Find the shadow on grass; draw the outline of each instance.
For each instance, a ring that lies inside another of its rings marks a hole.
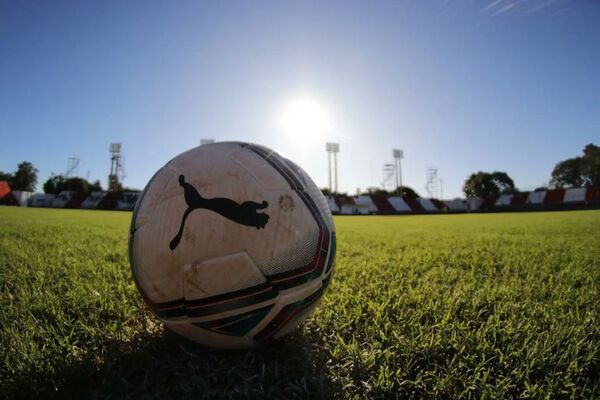
[[[12,383],[12,398],[153,398],[288,398],[330,398],[336,390],[326,371],[326,356],[318,352],[314,343],[299,329],[288,337],[267,347],[257,349],[228,351],[208,349],[180,337],[169,331],[140,334],[130,342],[112,341],[104,342],[98,353],[91,352],[81,360],[74,361],[58,360],[55,364],[53,373],[45,375],[32,373],[27,376],[18,376]]]

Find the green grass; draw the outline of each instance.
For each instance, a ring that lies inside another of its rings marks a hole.
[[[164,330],[143,303],[133,284],[127,258],[128,213],[67,210],[0,208],[0,396],[6,398],[124,398],[249,397],[299,399],[310,397],[361,398],[600,398],[600,213],[596,211],[442,216],[380,217],[335,217],[339,243],[336,271],[332,284],[314,315],[297,332],[271,347],[247,351],[219,351],[206,349]]]

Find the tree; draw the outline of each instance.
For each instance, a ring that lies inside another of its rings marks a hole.
[[[481,171],[472,174],[464,183],[463,190],[467,198],[478,197],[486,198],[487,197],[505,193],[511,193],[515,192],[515,187],[514,182],[506,172],[495,171],[491,173]]]
[[[58,194],[62,191],[73,191],[77,193],[86,194],[86,195],[94,191],[98,191],[102,190],[99,180],[93,183],[88,182],[86,179],[79,177],[66,178],[62,175],[53,175],[44,183],[43,188],[45,193],[54,194]]]
[[[373,187],[368,187],[366,192],[360,194],[365,195],[369,195],[379,197],[387,197],[389,196],[389,192],[388,192],[384,189],[377,187],[371,186]]]
[[[90,192],[95,191],[102,191],[102,188],[100,180],[97,180],[90,184],[89,183],[89,188]]]
[[[12,173],[8,173],[3,171],[0,171],[0,181],[8,181],[10,185],[10,181],[11,182],[13,178],[13,174]]]
[[[600,186],[600,147],[590,143],[583,149],[583,156],[571,158],[558,162],[554,168],[551,175],[551,183],[556,187],[565,187],[563,186],[580,187],[585,186],[590,187]]]
[[[413,189],[412,188],[407,186],[403,186],[400,192],[400,196],[413,199],[420,198],[420,195]],[[394,193],[398,193],[397,189]]]
[[[22,161],[24,162],[19,163],[10,183],[12,190],[30,191],[34,191],[37,183],[37,175],[38,171],[33,165],[33,164],[27,161]]]

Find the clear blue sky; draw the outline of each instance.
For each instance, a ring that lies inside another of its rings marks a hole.
[[[339,141],[340,189],[351,192],[381,183],[383,163],[391,161],[391,148],[404,149],[404,182],[424,194],[425,168],[437,166],[444,181],[444,197],[457,197],[468,174],[478,170],[502,170],[509,173],[519,187],[530,188],[546,182],[556,161],[577,155],[588,142],[600,143],[600,1],[491,1],[297,2],[132,2],[42,2],[0,1],[0,170],[13,171],[19,161],[30,160],[40,171],[40,183],[51,174],[65,172],[68,156],[80,156],[79,175],[107,183],[109,142],[122,142],[128,186],[142,188],[155,170],[175,155],[198,144],[201,138],[252,141],[271,147],[302,165],[321,187],[328,185],[324,141]],[[328,122],[317,134],[296,138],[281,125],[282,110],[299,98],[308,98],[320,107]]]

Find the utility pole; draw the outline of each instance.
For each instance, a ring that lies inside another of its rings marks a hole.
[[[329,188],[331,193],[337,193],[338,189],[337,161],[337,154],[339,151],[339,143],[332,143],[328,142],[326,145],[326,150],[328,154],[328,161],[329,183]],[[334,179],[335,185],[332,184],[332,172],[331,168],[332,158],[333,153],[334,175]]]
[[[401,163],[401,158],[402,160],[404,156],[403,154],[403,150],[399,149],[393,149],[393,156],[395,161],[396,179],[396,187],[398,192],[398,196],[402,194],[402,184]]]

